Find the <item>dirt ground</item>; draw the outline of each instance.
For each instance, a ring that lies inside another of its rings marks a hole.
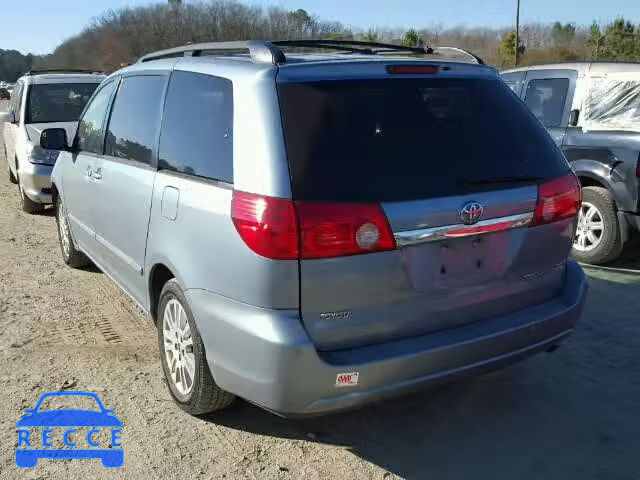
[[[0,426],[0,479],[73,478],[182,478],[429,479],[640,479],[640,244],[630,247],[615,269],[589,269],[591,287],[586,312],[574,335],[554,354],[541,354],[506,370],[352,412],[307,420],[284,420],[242,401],[226,412],[205,418],[191,418],[174,405],[163,381],[153,325],[113,283],[97,270],[76,271],[62,264],[52,209],[41,215],[30,216],[19,210],[17,188],[8,182],[3,152],[0,144]],[[126,461],[120,470],[106,470],[98,460],[41,460],[34,469],[18,469],[13,462],[17,436],[15,424],[25,408],[32,408],[42,393],[63,388],[96,392],[124,423],[122,438]]]

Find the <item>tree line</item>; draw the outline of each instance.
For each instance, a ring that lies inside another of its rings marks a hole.
[[[377,29],[357,30],[338,22],[323,20],[301,9],[289,11],[277,7],[265,8],[247,5],[234,0],[211,0],[207,2],[184,3],[180,0],[170,0],[148,6],[110,10],[93,19],[81,33],[64,41],[51,54],[43,56],[22,55],[14,51],[0,51],[0,79],[11,81],[25,71],[34,68],[81,68],[110,72],[134,61],[145,53],[188,43],[245,39],[291,39],[336,38],[388,42],[408,45],[453,46],[467,49],[484,58],[486,62],[502,68],[513,67],[516,55],[515,32],[510,29],[451,27],[436,25],[404,31],[397,29]],[[532,23],[521,27],[517,51],[519,64],[526,65],[566,61],[589,60],[640,61],[640,27],[621,17],[605,25],[594,23],[588,26],[557,22],[552,24]]]
[[[568,61],[590,60],[603,61],[640,61],[640,23],[637,27],[631,22],[623,18],[619,18],[614,21],[602,27],[596,21],[587,27],[579,26],[569,23],[562,24],[558,21],[551,25],[525,25],[520,35],[521,42],[518,46],[518,57],[524,65]],[[502,35],[494,63],[500,66],[510,66],[514,63],[516,54],[515,31],[510,31]]]
[[[34,56],[30,54],[24,55],[15,50],[4,50],[0,49],[0,80],[9,81],[14,81],[25,72],[30,70],[33,66],[35,58]]]

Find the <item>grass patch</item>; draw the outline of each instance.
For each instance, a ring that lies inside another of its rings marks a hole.
[[[583,266],[584,271],[589,277],[616,283],[627,284],[640,284],[640,273],[620,272],[612,269],[608,270],[605,270],[593,267]]]

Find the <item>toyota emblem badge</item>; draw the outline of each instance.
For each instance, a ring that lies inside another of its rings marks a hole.
[[[484,207],[479,203],[474,201],[470,201],[465,204],[462,208],[459,215],[462,222],[466,225],[473,225],[479,221],[483,213]]]

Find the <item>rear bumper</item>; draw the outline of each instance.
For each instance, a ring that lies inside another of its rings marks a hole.
[[[23,190],[26,196],[33,201],[39,203],[48,204],[52,203],[51,186],[51,174],[53,169],[53,165],[48,165],[32,164],[28,162],[22,162],[20,166],[19,175]]]
[[[287,416],[302,416],[327,413],[354,407],[393,396],[478,374],[504,366],[556,345],[571,332],[582,311],[587,289],[585,275],[575,262],[569,261],[564,291],[552,301],[508,315],[426,335],[361,348],[319,353],[310,340],[299,319],[297,310],[281,311],[262,309],[234,301],[203,290],[187,290],[187,295],[205,345],[209,365],[216,381],[222,388],[274,412]],[[358,385],[335,387],[338,374],[359,372]]]

